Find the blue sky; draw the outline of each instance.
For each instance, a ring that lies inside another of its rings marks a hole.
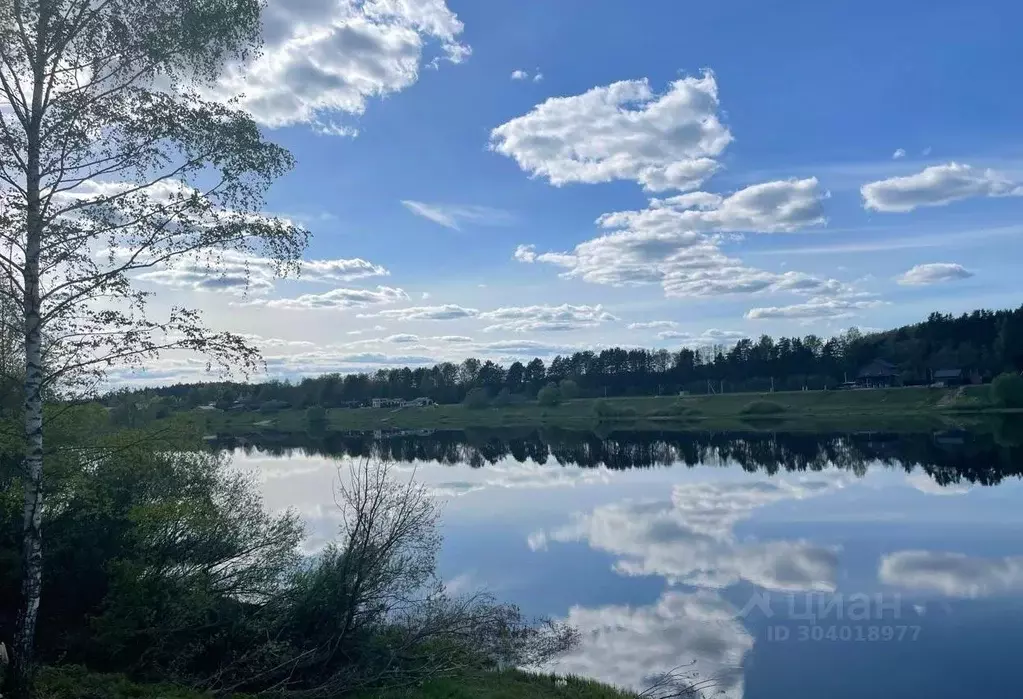
[[[851,326],[882,328],[922,319],[930,312],[1019,305],[1017,276],[1023,230],[1023,106],[1017,69],[1023,58],[1017,31],[1023,10],[1011,2],[721,2],[537,0],[270,0],[263,62],[236,70],[226,82],[274,139],[291,150],[298,164],[269,194],[267,210],[307,225],[314,234],[307,258],[323,262],[364,261],[360,274],[324,274],[321,280],[271,282],[245,297],[164,276],[158,298],[201,306],[215,326],[250,334],[267,352],[272,373],[294,375],[483,356],[501,360],[616,344],[673,347],[768,334],[833,334]],[[186,376],[194,365],[173,357],[161,376]]]

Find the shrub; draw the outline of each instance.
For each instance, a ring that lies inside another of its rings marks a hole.
[[[700,411],[693,407],[679,401],[667,406],[653,410],[648,415],[652,417],[686,417],[699,415]]]
[[[562,400],[562,396],[558,387],[553,383],[547,385],[538,392],[537,399],[539,405],[551,407],[559,405]]]
[[[508,388],[504,386],[493,400],[493,405],[496,407],[507,407],[513,403],[513,396]]]
[[[771,415],[776,415],[785,412],[785,407],[775,402],[764,400],[755,400],[744,406],[740,412],[744,415],[760,416]]]
[[[990,388],[992,401],[999,406],[1007,408],[1018,408],[1023,407],[1023,376],[1013,373],[1003,373],[994,379]]]
[[[93,673],[80,666],[74,665],[40,667],[36,680],[36,696],[40,699],[76,699],[100,697],[104,699],[140,699],[144,697],[158,697],[162,699],[209,699],[209,694],[167,684],[137,685],[122,675]]]
[[[578,384],[574,381],[570,379],[564,379],[558,384],[562,399],[567,400],[572,400],[578,398],[580,394],[580,390]]]
[[[464,400],[464,404],[467,408],[475,410],[484,409],[490,406],[490,399],[485,389],[481,388],[474,388],[469,391]]]
[[[616,405],[608,401],[601,399],[594,404],[594,412],[598,418],[604,419],[625,418],[633,418],[637,416],[637,412],[633,407]]]
[[[317,430],[321,430],[326,427],[327,419],[327,412],[325,408],[321,406],[311,406],[306,410],[305,417],[307,425],[310,429]]]

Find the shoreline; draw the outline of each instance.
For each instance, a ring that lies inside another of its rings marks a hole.
[[[660,429],[697,430],[755,429],[816,430],[828,428],[846,430],[928,430],[960,427],[1001,415],[1023,414],[1023,410],[999,409],[989,402],[987,385],[958,388],[905,388],[841,391],[812,391],[688,396],[583,398],[565,401],[555,406],[541,406],[534,401],[499,407],[470,408],[462,404],[424,407],[327,409],[322,422],[311,423],[305,409],[293,408],[271,412],[193,412],[186,414],[207,434],[235,434],[265,431],[270,432],[432,430],[544,426],[584,429],[605,425]]]

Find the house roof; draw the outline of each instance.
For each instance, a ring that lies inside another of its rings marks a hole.
[[[962,369],[943,369],[934,371],[934,379],[957,378],[962,377]]]
[[[875,377],[887,377],[896,375],[898,372],[897,366],[883,359],[876,359],[866,366],[860,371],[859,376],[864,378]]]

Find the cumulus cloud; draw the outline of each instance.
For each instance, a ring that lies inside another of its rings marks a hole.
[[[367,289],[361,289],[339,288],[319,294],[307,294],[292,298],[265,300],[253,302],[271,308],[293,310],[339,309],[362,308],[375,305],[396,303],[402,301],[408,300],[408,295],[403,289],[379,286],[375,290]]]
[[[481,206],[437,204],[432,204],[411,200],[403,200],[402,204],[410,211],[419,216],[451,229],[459,230],[463,224],[495,225],[505,225],[511,222],[512,218],[508,212],[500,209]]]
[[[400,321],[417,320],[453,320],[476,317],[479,313],[478,309],[466,308],[452,304],[438,306],[427,306],[392,309],[366,314],[359,314],[358,318],[388,318]]]
[[[694,192],[663,199],[651,199],[648,207],[640,211],[630,211],[605,214],[597,220],[603,228],[641,230],[663,234],[679,231],[724,232],[791,232],[826,223],[822,203],[830,194],[820,190],[817,178],[774,181],[752,185],[726,197],[706,192]]]
[[[745,656],[753,647],[753,638],[737,618],[738,610],[715,592],[703,590],[693,593],[666,591],[653,605],[636,607],[614,605],[595,608],[572,607],[564,621],[580,631],[580,644],[554,662],[551,669],[559,673],[595,678],[613,685],[644,692],[659,676],[689,662],[700,680],[713,679],[712,692],[723,699],[741,699],[744,693],[742,664]]]
[[[892,155],[892,159],[898,160],[904,158],[907,154],[904,148],[897,148]]]
[[[189,256],[176,259],[164,267],[139,274],[136,278],[150,283],[199,291],[220,291],[241,295],[249,293],[257,295],[271,292],[281,278],[276,264],[272,259],[231,251],[226,251],[206,257]],[[365,278],[390,275],[386,268],[360,258],[347,259],[321,259],[305,260],[301,262],[298,276],[292,278],[303,281],[320,283],[347,282]],[[114,250],[114,257],[118,256],[121,252]],[[109,255],[112,251],[104,251],[102,255]]]
[[[684,190],[698,186],[718,169],[717,159],[733,138],[718,116],[718,87],[713,73],[706,72],[700,77],[690,76],[673,82],[664,94],[655,93],[646,79],[625,81],[594,88],[580,95],[551,98],[536,106],[528,113],[495,128],[491,134],[491,149],[514,159],[523,170],[558,185],[576,182],[591,183],[625,180],[636,181],[651,191]]]
[[[626,327],[630,330],[657,329],[666,328],[674,328],[678,326],[678,323],[674,321],[646,321],[644,322],[639,322],[631,323]]]
[[[1006,176],[991,169],[975,169],[968,165],[952,162],[947,164],[929,167],[918,173],[909,176],[886,179],[865,184],[861,188],[865,208],[883,212],[908,212],[920,207],[946,205],[953,202],[975,197],[1023,196],[1023,186],[1010,180]]]
[[[860,311],[882,306],[886,303],[877,299],[853,296],[842,298],[814,297],[805,302],[786,306],[774,307],[762,307],[750,309],[744,316],[748,319],[755,320],[784,318],[795,319],[845,318],[855,315]]]
[[[529,74],[526,71],[519,69],[512,71],[511,78],[513,80],[525,80],[529,78]]]
[[[534,246],[518,246],[515,258],[526,263],[545,263],[565,268],[564,275],[593,283],[623,286],[659,283],[668,297],[692,297],[770,291],[786,291],[811,294],[835,294],[845,289],[838,281],[792,271],[779,274],[750,267],[722,252],[720,233],[751,231],[773,232],[792,231],[825,223],[820,203],[828,194],[819,190],[817,179],[774,181],[751,186],[726,197],[704,192],[689,193],[663,200],[653,199],[645,210],[604,214],[597,224],[611,232],[579,244],[572,251],[537,253]]]
[[[897,278],[898,284],[914,286],[940,284],[969,278],[975,275],[958,263],[930,263],[915,266]]]
[[[958,553],[919,551],[900,551],[885,556],[882,560],[879,573],[880,580],[885,583],[909,589],[939,593],[950,597],[973,598],[993,596],[1023,590],[1023,557],[985,558],[973,557]]]
[[[679,340],[684,344],[705,346],[725,344],[730,344],[746,338],[749,334],[739,331],[709,329],[699,334],[695,334],[670,330],[658,332],[658,337],[665,340]]]
[[[838,558],[835,550],[801,541],[751,541],[738,539],[733,532],[734,526],[751,515],[758,508],[784,500],[810,497],[842,486],[842,481],[791,483],[783,481],[687,484],[675,486],[671,502],[629,501],[599,507],[588,514],[577,514],[570,525],[548,532],[540,532],[530,536],[530,545],[536,549],[545,548],[551,542],[585,541],[590,547],[617,555],[615,571],[632,576],[660,575],[672,583],[722,588],[743,580],[772,591],[834,590]]]
[[[531,462],[526,463],[496,464],[471,474],[472,480],[458,481],[444,481],[426,484],[430,493],[435,496],[446,497],[456,497],[488,489],[545,489],[610,483],[614,474],[606,468],[567,467],[554,469]]]
[[[478,314],[480,319],[495,322],[483,329],[488,332],[497,331],[506,331],[523,332],[565,331],[598,326],[606,322],[618,320],[615,316],[606,311],[599,305],[593,306],[564,304],[559,306],[506,307]]]
[[[351,136],[355,129],[333,121],[339,114],[358,115],[364,113],[368,100],[404,90],[416,82],[425,63],[436,66],[440,58],[457,64],[469,56],[470,48],[459,41],[464,26],[442,0],[306,0],[270,0],[264,12],[264,50],[248,64],[230,66],[218,87],[217,96],[228,97],[241,95],[239,104],[265,126],[277,127],[302,123],[315,125],[320,132]]]

